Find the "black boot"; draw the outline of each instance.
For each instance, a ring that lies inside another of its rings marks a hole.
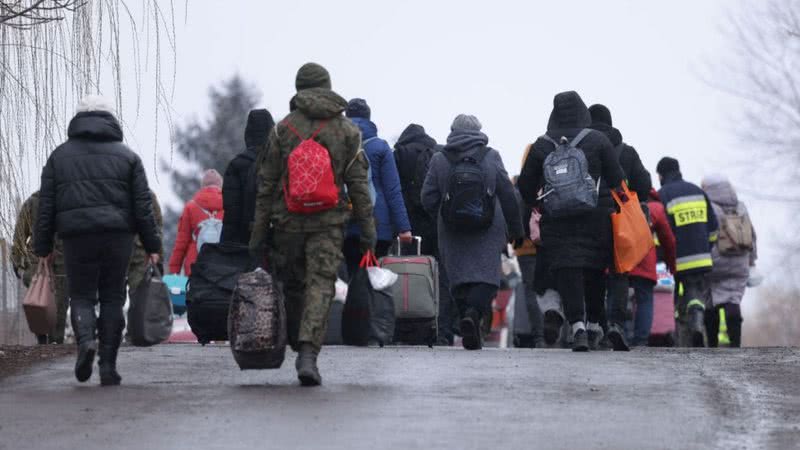
[[[98,363],[101,386],[115,386],[120,384],[122,379],[116,369],[116,363],[118,350],[122,340],[122,333],[124,326],[118,323],[106,323],[102,319],[99,325],[99,358]]]
[[[84,305],[78,302],[74,302],[71,311],[71,320],[78,347],[78,353],[75,368],[75,373],[76,379],[80,382],[84,382],[91,378],[95,355],[97,351],[97,345],[95,341],[95,333],[96,321],[93,307],[89,305]]]
[[[460,322],[459,326],[462,337],[462,345],[464,349],[471,350],[480,350],[482,347],[482,339],[480,327],[481,323],[480,313],[473,308],[468,308]]]
[[[318,352],[311,344],[305,343],[301,343],[296,361],[296,367],[299,380],[302,386],[319,386],[322,380],[317,365],[317,360]]]

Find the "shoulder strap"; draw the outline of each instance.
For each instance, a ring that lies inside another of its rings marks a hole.
[[[367,143],[372,141],[378,138],[376,137],[378,136],[374,136],[372,137],[367,139],[363,141],[362,142],[362,146],[366,145]]]
[[[555,146],[558,147],[559,144],[555,140],[551,138],[546,134],[543,135],[539,137],[551,143]]]
[[[207,210],[202,207],[196,202],[193,200],[191,200],[191,204],[192,203],[200,209],[207,217],[208,218],[216,218],[216,217],[215,213],[213,213]]]
[[[570,142],[570,146],[575,147],[577,147],[580,142],[589,134],[590,134],[592,130],[586,128],[581,130],[577,136]]]
[[[282,123],[296,136],[296,137],[302,141],[307,140],[302,137],[299,133],[297,129],[287,120]],[[308,140],[312,140],[316,138],[316,137],[322,130],[327,124],[327,120],[323,120],[317,130],[312,133]]]

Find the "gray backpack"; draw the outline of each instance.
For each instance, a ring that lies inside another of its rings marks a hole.
[[[588,129],[584,129],[570,142],[563,136],[558,143],[546,135],[540,137],[554,144],[555,150],[546,157],[543,167],[545,186],[542,195],[538,198],[542,201],[545,212],[552,217],[565,217],[579,214],[592,210],[597,206],[598,198],[599,178],[597,184],[589,173],[587,160],[582,150],[576,146],[592,131]]]

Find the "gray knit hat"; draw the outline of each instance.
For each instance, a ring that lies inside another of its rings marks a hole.
[[[454,120],[451,126],[451,131],[462,130],[468,130],[481,131],[482,125],[476,117],[472,115],[460,114]]]
[[[323,66],[315,63],[305,63],[298,71],[296,78],[296,87],[297,91],[314,88],[321,88],[332,89],[331,81],[329,73]]]

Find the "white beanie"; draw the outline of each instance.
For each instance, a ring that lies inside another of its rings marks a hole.
[[[107,99],[100,95],[95,94],[91,94],[83,97],[77,105],[76,113],[95,111],[100,111],[109,113],[113,115],[115,114],[114,108]]]

